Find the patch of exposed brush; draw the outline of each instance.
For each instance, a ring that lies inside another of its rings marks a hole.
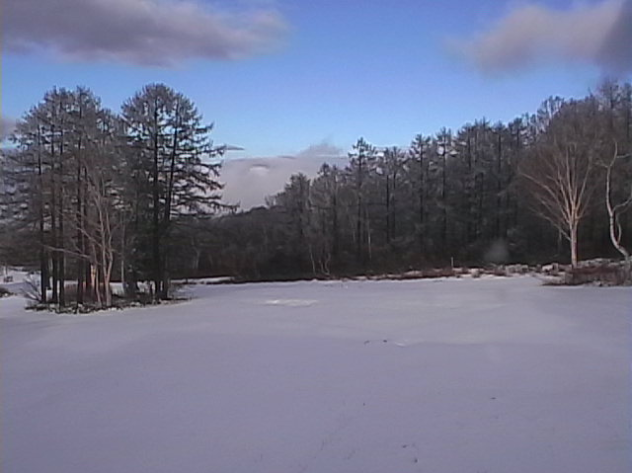
[[[596,259],[580,262],[576,267],[568,266],[560,266],[549,274],[554,277],[546,282],[547,285],[566,286],[593,285],[600,286],[625,286],[632,285],[632,274],[628,265],[623,261],[616,261],[604,259]]]
[[[187,300],[188,298],[180,296],[181,285],[173,285],[172,296],[167,299],[160,299],[156,300],[150,292],[138,291],[133,296],[127,297],[122,294],[113,293],[110,305],[105,304],[89,294],[83,294],[81,301],[78,296],[76,284],[66,284],[64,297],[65,303],[62,305],[55,301],[41,302],[40,290],[36,284],[31,282],[23,295],[30,301],[27,306],[27,310],[52,312],[52,313],[73,315],[83,315],[98,312],[112,310],[123,310],[129,308],[134,308],[177,303]]]
[[[156,301],[150,300],[146,300],[115,298],[110,306],[91,303],[79,303],[73,302],[62,305],[52,302],[45,303],[34,301],[27,305],[27,310],[52,312],[57,314],[78,315],[84,315],[103,311],[118,310],[122,310],[130,308],[136,308],[179,303],[189,299],[180,297],[174,298],[160,300]]]
[[[510,277],[516,275],[521,275],[535,273],[538,269],[527,265],[516,264],[512,265],[492,265],[484,267],[458,267],[430,268],[418,270],[414,270],[393,274],[386,274],[373,276],[369,279],[382,280],[403,280],[426,279],[449,278],[460,278],[464,277],[475,278],[479,278],[483,276]]]

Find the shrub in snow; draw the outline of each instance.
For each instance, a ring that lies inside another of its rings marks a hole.
[[[430,269],[423,271],[423,278],[435,278],[452,277],[456,274],[452,268],[441,268],[439,269]]]
[[[624,265],[619,263],[604,261],[593,262],[593,261],[567,270],[564,276],[564,283],[568,285],[595,284],[610,286],[619,286],[629,284],[629,276]]]
[[[528,274],[533,270],[528,265],[522,264],[512,264],[514,265],[509,265],[505,266],[505,270],[507,274]]]
[[[544,274],[554,276],[558,276],[560,271],[560,265],[557,263],[550,263],[552,264],[545,265],[541,267],[541,272]]]

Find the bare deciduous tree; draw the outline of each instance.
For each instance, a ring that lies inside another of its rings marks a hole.
[[[620,155],[618,151],[618,147],[615,143],[613,155],[610,160],[605,163],[606,172],[605,181],[605,199],[609,222],[609,233],[611,241],[616,250],[622,255],[625,261],[627,278],[630,278],[632,264],[630,252],[623,246],[622,241],[623,232],[620,220],[620,216],[632,203],[632,185],[628,179],[626,183],[627,187],[618,202],[613,195],[613,172],[618,162],[630,157],[630,155]]]
[[[598,184],[595,174],[597,170],[597,161],[603,139],[601,132],[599,107],[595,100],[590,98],[585,100],[562,103],[552,116],[546,115],[547,125],[543,132],[539,135],[533,149],[522,164],[521,174],[525,180],[539,215],[552,223],[570,243],[571,263],[574,267],[578,261],[579,225],[589,212],[591,199]]]

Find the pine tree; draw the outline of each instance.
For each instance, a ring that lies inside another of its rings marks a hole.
[[[122,114],[129,146],[128,165],[131,175],[131,190],[128,200],[131,211],[133,224],[129,231],[131,240],[128,246],[132,254],[131,260],[136,272],[143,273],[153,282],[155,300],[167,298],[169,286],[169,260],[171,244],[169,239],[173,225],[179,215],[193,215],[210,212],[220,207],[218,190],[222,187],[218,181],[219,165],[214,159],[223,153],[223,148],[214,147],[209,137],[212,126],[203,125],[201,116],[192,102],[183,95],[162,84],[153,84],[145,87],[123,105]]]

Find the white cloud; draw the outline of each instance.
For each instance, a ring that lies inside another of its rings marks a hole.
[[[16,122],[13,118],[2,115],[0,118],[0,141],[5,140],[11,133],[15,127]]]
[[[260,158],[227,159],[221,171],[221,179],[225,184],[223,195],[223,202],[234,204],[240,203],[242,209],[246,210],[255,206],[264,205],[266,197],[274,195],[282,190],[289,179],[291,175],[301,172],[309,177],[314,177],[323,163],[338,164],[345,165],[347,157],[342,150],[334,146],[325,143],[309,147],[294,156],[283,156]]]
[[[584,63],[595,65],[606,73],[624,73],[632,71],[632,0],[606,0],[601,2],[591,4],[581,3],[568,10],[556,10],[536,4],[528,4],[515,9],[488,30],[469,40],[453,40],[451,45],[481,70],[488,72],[522,69],[545,62]]]
[[[85,61],[99,61],[158,66],[170,66],[191,59],[232,60],[268,51],[278,45],[287,27],[281,15],[271,8],[238,13],[212,9],[190,0],[3,0],[3,33],[5,51],[17,53],[27,53],[45,50],[65,59]]]

